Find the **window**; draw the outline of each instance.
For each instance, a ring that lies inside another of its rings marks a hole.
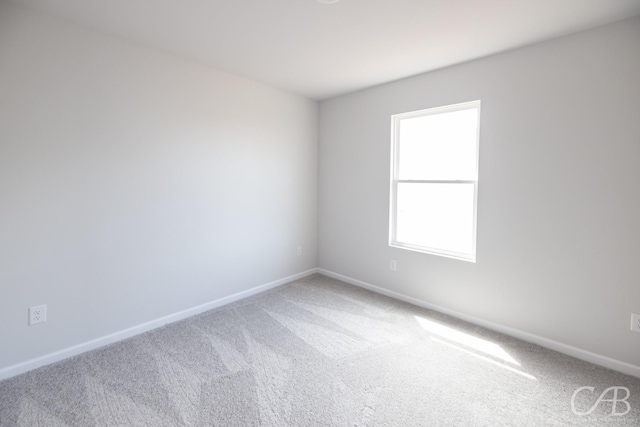
[[[478,184],[478,159],[480,100],[465,103],[400,114],[392,116],[392,152],[390,214],[390,246],[476,262],[476,219]]]

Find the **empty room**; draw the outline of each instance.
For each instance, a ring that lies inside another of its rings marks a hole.
[[[0,426],[565,426],[640,426],[640,0],[0,0]]]

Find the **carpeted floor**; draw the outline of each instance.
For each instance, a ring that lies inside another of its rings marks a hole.
[[[109,346],[0,382],[0,426],[472,426],[539,426],[590,425],[640,426],[640,379],[624,375],[322,276],[316,274],[273,290]],[[626,387],[609,390],[598,403],[599,396],[609,387]]]

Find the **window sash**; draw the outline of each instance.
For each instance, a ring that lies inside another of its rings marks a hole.
[[[393,189],[392,196],[394,197],[391,215],[392,219],[391,224],[390,246],[395,247],[438,255],[452,258],[475,262],[476,257],[475,253],[477,233],[477,205],[478,183],[474,180],[448,180],[444,181],[432,180],[397,180],[393,182]],[[401,240],[397,239],[398,233],[398,217],[400,216],[398,212],[398,186],[401,184],[412,184],[419,185],[438,184],[457,185],[464,184],[473,186],[473,191],[472,212],[470,220],[470,224],[465,225],[471,228],[469,232],[471,238],[469,251],[453,250],[432,246],[422,244],[412,243],[411,239]]]

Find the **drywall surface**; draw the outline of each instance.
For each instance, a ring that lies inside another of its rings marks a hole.
[[[640,87],[640,20],[634,19],[324,101],[320,105],[319,188],[319,267],[474,317],[496,323],[640,367],[640,334],[630,332],[630,312],[640,313]],[[482,101],[480,147],[477,263],[472,263],[388,247],[390,151],[390,115],[478,99]],[[389,271],[389,259],[397,259],[397,272]]]
[[[317,159],[317,103],[276,89],[60,21],[3,1],[0,8],[0,369],[298,273],[316,267]],[[49,322],[27,327],[27,307],[47,304]],[[302,256],[295,255],[297,246],[302,246]]]

